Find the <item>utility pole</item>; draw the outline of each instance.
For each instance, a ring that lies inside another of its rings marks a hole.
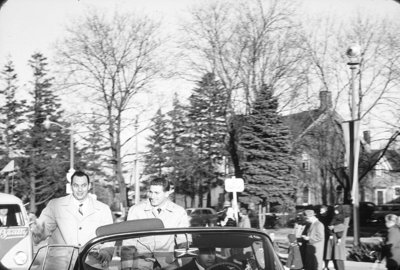
[[[135,204],[138,204],[140,201],[140,184],[138,175],[137,171],[138,151],[138,116],[136,116],[135,125],[134,124],[135,132],[135,146],[134,165],[134,175],[133,175],[135,186]]]

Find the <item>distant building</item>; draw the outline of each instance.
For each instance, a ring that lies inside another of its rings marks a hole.
[[[364,134],[362,144],[363,153],[360,159],[360,177],[365,171],[365,175],[360,182],[360,200],[372,202],[376,204],[393,203],[400,203],[400,154],[399,150],[393,149],[370,149],[370,139],[369,132],[365,131]]]
[[[341,188],[338,179],[342,179],[344,169],[344,161],[345,149],[341,124],[343,121],[342,117],[333,109],[331,92],[327,91],[320,91],[320,104],[319,108],[285,116],[285,122],[290,128],[293,139],[293,154],[297,157],[297,161],[299,165],[299,181],[297,184],[296,205],[316,204],[332,204],[342,200]]]

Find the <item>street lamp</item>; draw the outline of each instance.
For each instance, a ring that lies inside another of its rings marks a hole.
[[[351,71],[351,76],[350,89],[352,97],[351,110],[351,122],[352,124],[350,130],[353,141],[352,147],[350,147],[350,164],[349,169],[350,176],[352,180],[353,210],[353,242],[354,246],[359,246],[359,238],[360,240],[359,231],[360,226],[359,213],[359,197],[358,174],[358,170],[359,144],[359,119],[357,119],[357,107],[355,84],[356,71],[360,64],[361,49],[359,45],[352,45],[347,49],[346,54],[349,59],[348,65]]]
[[[68,130],[68,131],[70,135],[70,167],[66,175],[67,180],[68,182],[66,186],[66,193],[71,193],[71,178],[74,172],[75,172],[74,167],[74,144],[73,135],[72,124],[68,127],[62,125],[56,122],[54,122],[50,120],[50,116],[48,115],[43,123],[44,127],[47,129],[49,129],[51,125],[55,125],[60,127],[63,129]]]

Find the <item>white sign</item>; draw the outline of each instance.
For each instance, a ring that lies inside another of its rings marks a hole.
[[[233,178],[229,178],[225,179],[225,190],[228,192],[240,192],[244,191],[244,182],[242,178],[238,178],[232,177]]]

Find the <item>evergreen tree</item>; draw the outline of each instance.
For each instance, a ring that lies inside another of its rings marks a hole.
[[[85,160],[85,164],[78,164],[77,167],[83,166],[85,167],[85,171],[91,174],[92,178],[93,186],[92,184],[94,190],[98,185],[95,186],[95,181],[101,178],[108,179],[105,172],[104,168],[104,164],[107,164],[106,160],[104,159],[105,153],[108,149],[106,140],[102,134],[101,129],[102,126],[94,116],[89,121],[87,128],[88,128],[88,131],[83,138],[85,142],[84,146],[80,149],[80,153],[82,160]]]
[[[16,100],[17,86],[17,74],[15,71],[14,65],[12,61],[8,61],[0,75],[2,84],[0,88],[0,100],[2,101],[0,107],[0,131],[2,135],[0,138],[0,154],[4,163],[0,164],[2,168],[12,159],[14,159],[22,155],[20,140],[22,132],[21,125],[24,121],[24,114],[26,110],[25,100]],[[10,192],[9,185],[9,177],[6,177],[4,187],[4,192],[8,193]],[[12,192],[19,183],[16,179],[12,187]]]
[[[193,174],[196,175],[197,181],[196,185],[199,196],[199,200],[202,201],[204,192],[210,191],[210,189],[221,177],[223,173],[219,171],[222,161],[222,157],[226,155],[225,146],[225,140],[227,129],[225,123],[226,93],[221,85],[215,78],[214,73],[208,73],[203,76],[202,80],[197,83],[197,87],[193,90],[193,94],[189,98],[190,105],[188,109],[188,114],[191,124],[191,128],[190,132],[193,134],[194,150],[198,157],[198,165]]]
[[[296,166],[295,161],[291,154],[291,143],[289,129],[283,122],[281,116],[277,114],[278,102],[277,98],[272,96],[272,91],[266,87],[263,87],[256,97],[251,114],[245,117],[241,133],[239,136],[239,150],[241,154],[241,160],[240,164],[243,178],[245,182],[245,190],[242,194],[245,198],[241,199],[249,201],[263,200],[274,205],[293,206],[294,186],[296,180],[295,171]]]
[[[69,127],[69,123],[60,122],[62,112],[59,98],[54,92],[52,85],[53,78],[49,74],[47,59],[40,53],[34,53],[29,61],[29,64],[33,72],[32,91],[29,92],[33,99],[28,105],[28,127],[25,131],[24,144],[24,148],[29,158],[25,159],[21,166],[22,176],[26,181],[25,192],[29,191],[30,211],[36,212],[38,206],[43,206],[49,199],[59,196],[65,192],[66,180],[66,173],[70,158],[68,154],[70,142],[69,131],[60,126]],[[55,123],[57,120],[60,125],[52,125],[47,128],[43,123],[48,118]]]
[[[145,175],[159,177],[166,176],[168,172],[168,156],[166,150],[168,142],[169,134],[166,117],[162,113],[160,108],[152,119],[152,125],[150,129],[152,133],[148,138],[149,144],[146,146],[149,150],[144,157],[145,161],[145,166],[143,174]]]
[[[186,194],[187,192],[183,187],[182,183],[186,181],[185,169],[187,168],[187,160],[185,151],[187,143],[187,139],[185,136],[187,133],[187,116],[186,109],[180,102],[176,93],[175,93],[172,104],[173,108],[172,110],[168,112],[169,122],[170,135],[166,149],[168,157],[168,165],[171,169],[169,174],[169,178],[174,184],[176,192]]]

